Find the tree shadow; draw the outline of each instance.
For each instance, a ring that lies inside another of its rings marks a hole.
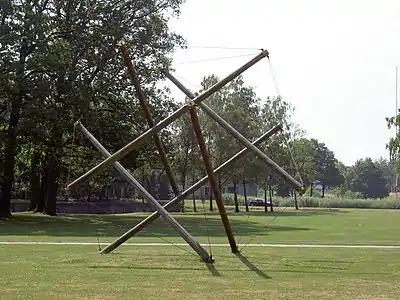
[[[352,261],[336,260],[306,260],[303,262],[316,263],[324,263],[341,264],[353,264],[356,262]]]
[[[310,274],[335,274],[356,275],[382,275],[386,276],[391,274],[389,274],[384,272],[349,272],[348,269],[333,269],[324,270],[327,268],[319,267],[312,270],[304,268],[305,269],[271,269],[267,270],[270,272],[283,273],[289,273]]]
[[[347,271],[349,268],[349,266],[345,267],[339,266],[318,266],[316,267],[315,265],[311,264],[301,264],[302,269],[303,268],[312,269],[318,269],[334,271],[334,270]],[[281,265],[284,265],[282,266],[293,268],[299,267],[299,264],[294,264],[286,263]]]
[[[78,215],[74,214],[55,217],[44,216],[40,214],[27,213],[25,214],[19,214],[8,220],[0,220],[0,236],[6,236],[10,235],[19,236],[52,236],[59,237],[63,236],[74,237],[91,237],[95,236],[116,238],[133,227],[145,218],[144,214],[116,215]],[[193,216],[183,214],[179,214],[174,216],[179,223],[189,232],[194,236],[226,237],[226,234],[221,219],[219,217],[208,217],[206,221],[201,215]],[[243,218],[232,218],[230,222],[235,235],[246,236],[250,234],[259,235],[265,235],[271,232],[278,231],[307,231],[311,228],[286,226],[270,226],[266,227],[267,222],[264,224]],[[178,235],[164,219],[160,217],[136,235],[142,237],[177,237]]]

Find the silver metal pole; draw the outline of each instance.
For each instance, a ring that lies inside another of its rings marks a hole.
[[[399,137],[398,136],[398,130],[397,117],[399,112],[398,111],[398,66],[396,66],[396,85],[395,83],[396,89],[396,94],[395,98],[396,104],[395,125],[395,138]],[[397,149],[395,156],[395,189],[396,201],[398,198],[398,173],[397,169],[398,161],[398,156],[399,158],[398,152],[399,150]]]
[[[198,103],[199,107],[203,109],[211,118],[219,124],[227,131],[246,147],[256,155],[268,165],[271,167],[296,188],[299,194],[303,194],[306,190],[304,186],[295,179],[282,168],[260,150],[249,141],[227,122],[204,103]],[[193,99],[195,95],[188,89],[177,79],[174,76],[167,72],[165,72],[166,77],[169,79],[190,98]]]
[[[135,226],[109,245],[102,250],[101,253],[109,253],[121,245],[130,238],[132,237],[158,218],[161,215],[157,212],[154,212],[149,216]],[[174,198],[163,207],[166,208],[185,199],[189,195],[195,191],[208,182],[208,175],[200,179],[200,180],[184,191],[178,196]],[[244,148],[228,160],[214,170],[214,172],[216,175],[229,170],[233,166],[235,162],[242,158],[250,152],[249,148]],[[252,143],[257,146],[273,135],[282,130],[282,125],[279,123]]]
[[[197,242],[193,238],[169,213],[155,198],[151,196],[143,186],[118,162],[115,162],[113,165],[118,172],[135,188],[145,197],[148,202],[152,204],[157,211],[171,226],[196,252],[200,256],[204,262],[212,264],[213,260],[205,249]],[[85,136],[95,147],[102,155],[106,157],[112,156],[91,133],[79,122],[75,124],[83,133]]]
[[[216,122],[227,131],[241,143],[245,146],[249,148],[251,152],[252,152],[268,165],[271,167],[296,188],[300,193],[304,191],[305,192],[304,186],[295,179],[276,163],[250,142],[233,127],[204,103],[198,103],[199,107],[203,109],[207,115],[208,115]]]
[[[115,162],[121,159],[140,145],[144,143],[147,139],[166,127],[189,110],[188,106],[183,106],[172,114],[161,121],[155,126],[151,128],[134,140],[119,150],[90,170],[68,185],[67,188],[71,189],[87,180],[92,176],[104,170],[110,166]],[[262,59],[269,56],[268,51],[264,50],[251,60],[223,79],[192,100],[197,104],[198,104],[219,90],[227,84]]]

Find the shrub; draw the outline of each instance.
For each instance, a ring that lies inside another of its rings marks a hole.
[[[317,198],[322,196],[322,193],[318,190],[314,189],[313,192],[313,193],[312,197],[316,197]],[[309,197],[310,197],[311,190],[312,189],[308,188],[306,193],[305,195]]]
[[[226,205],[234,205],[234,194],[228,193],[223,193],[222,196],[223,200]],[[245,200],[243,195],[237,195],[237,197],[239,205],[245,205]],[[254,197],[247,197],[248,202],[249,201],[254,200]]]
[[[354,208],[377,209],[400,209],[400,200],[392,199],[388,198],[384,199],[367,199],[337,198],[317,198],[304,196],[302,197],[298,197],[298,203],[300,207],[329,208]],[[276,204],[276,206],[286,207],[287,206],[294,206],[294,198],[284,198],[274,197],[274,201]]]

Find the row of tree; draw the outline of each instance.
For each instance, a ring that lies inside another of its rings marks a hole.
[[[312,138],[305,138],[305,132],[290,119],[294,109],[280,97],[263,99],[258,98],[253,88],[245,85],[240,76],[217,93],[210,99],[206,100],[207,104],[250,140],[254,140],[278,123],[283,125],[283,133],[277,134],[268,142],[260,146],[263,151],[298,180],[308,187],[308,195],[313,196],[313,190],[316,185],[320,186],[323,198],[327,187],[335,196],[341,196],[365,198],[380,198],[387,197],[393,185],[393,165],[385,159],[381,158],[374,161],[370,158],[360,159],[352,166],[346,166],[336,159],[334,152],[327,147],[324,143]],[[188,118],[177,121],[174,133],[174,155],[180,182],[184,189],[187,181],[192,181],[199,177],[204,175],[202,159],[199,153],[196,139]],[[228,179],[235,186],[239,184],[254,183],[264,189],[271,187],[277,195],[285,197],[294,194],[288,183],[284,181],[270,168],[253,156],[249,155],[229,172],[222,174],[219,179],[222,186]],[[228,133],[204,114],[200,114],[209,153],[215,166],[219,165],[244,147]],[[218,81],[217,77],[212,75],[203,79],[202,85],[203,91]]]
[[[168,17],[178,15],[182,0],[120,1],[116,2],[72,0],[67,1],[41,0],[35,1],[1,1],[0,6],[0,195],[0,216],[9,216],[11,199],[26,190],[31,202],[31,209],[52,215],[56,214],[56,199],[66,184],[98,163],[102,158],[88,141],[74,131],[73,122],[79,119],[110,152],[114,152],[142,133],[147,124],[142,115],[139,104],[124,67],[121,55],[116,50],[123,37],[129,48],[153,117],[157,123],[182,104],[171,98],[169,90],[158,85],[164,79],[161,71],[170,67],[171,57],[176,47],[185,46],[184,38],[168,29]],[[276,135],[259,148],[308,187],[312,196],[313,186],[318,182],[324,187],[337,187],[338,193],[356,192],[365,197],[382,197],[387,194],[389,184],[385,178],[389,164],[383,161],[373,162],[369,159],[359,161],[349,169],[337,161],[333,152],[322,142],[305,138],[305,132],[290,119],[295,109],[280,97],[260,99],[253,88],[245,84],[242,77],[238,77],[205,102],[251,141],[255,139],[278,123],[282,124],[283,132]],[[160,133],[167,153],[182,189],[205,174],[188,114]],[[289,185],[253,155],[248,155],[233,168],[217,177],[221,185],[229,179],[235,184],[253,182],[264,188],[273,187],[279,195],[288,196],[292,191]],[[215,168],[244,147],[199,110],[199,115],[208,151]],[[121,160],[122,164],[140,178],[162,166],[152,139]],[[111,170],[92,179],[85,187],[98,192],[104,189],[114,175]],[[201,83],[203,91],[220,80],[214,75],[209,75]]]

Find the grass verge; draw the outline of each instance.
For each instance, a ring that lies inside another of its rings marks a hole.
[[[96,246],[56,245],[0,245],[0,272],[3,282],[0,299],[160,299],[263,299],[400,299],[400,289],[398,282],[400,271],[399,250],[393,249],[284,248],[244,247],[239,257],[231,253],[229,247],[211,247],[216,262],[213,268],[202,263],[190,248],[166,247],[122,246],[109,255],[99,255]],[[237,242],[246,243],[256,236],[252,243],[302,243],[398,245],[399,211],[382,210],[326,209],[304,209],[299,211],[287,210],[273,213],[256,212],[235,214],[230,211],[230,218]],[[101,242],[112,241],[143,218],[145,214],[87,216],[83,215],[67,215],[54,218],[46,216],[25,213],[16,215],[12,220],[0,220],[0,241],[96,241],[97,234]],[[227,243],[221,221],[216,213],[207,213],[207,221],[202,213],[173,214],[199,242],[208,243],[208,234],[212,243]],[[182,239],[162,220],[160,219],[129,242],[161,242],[160,237],[174,243],[182,243]]]

